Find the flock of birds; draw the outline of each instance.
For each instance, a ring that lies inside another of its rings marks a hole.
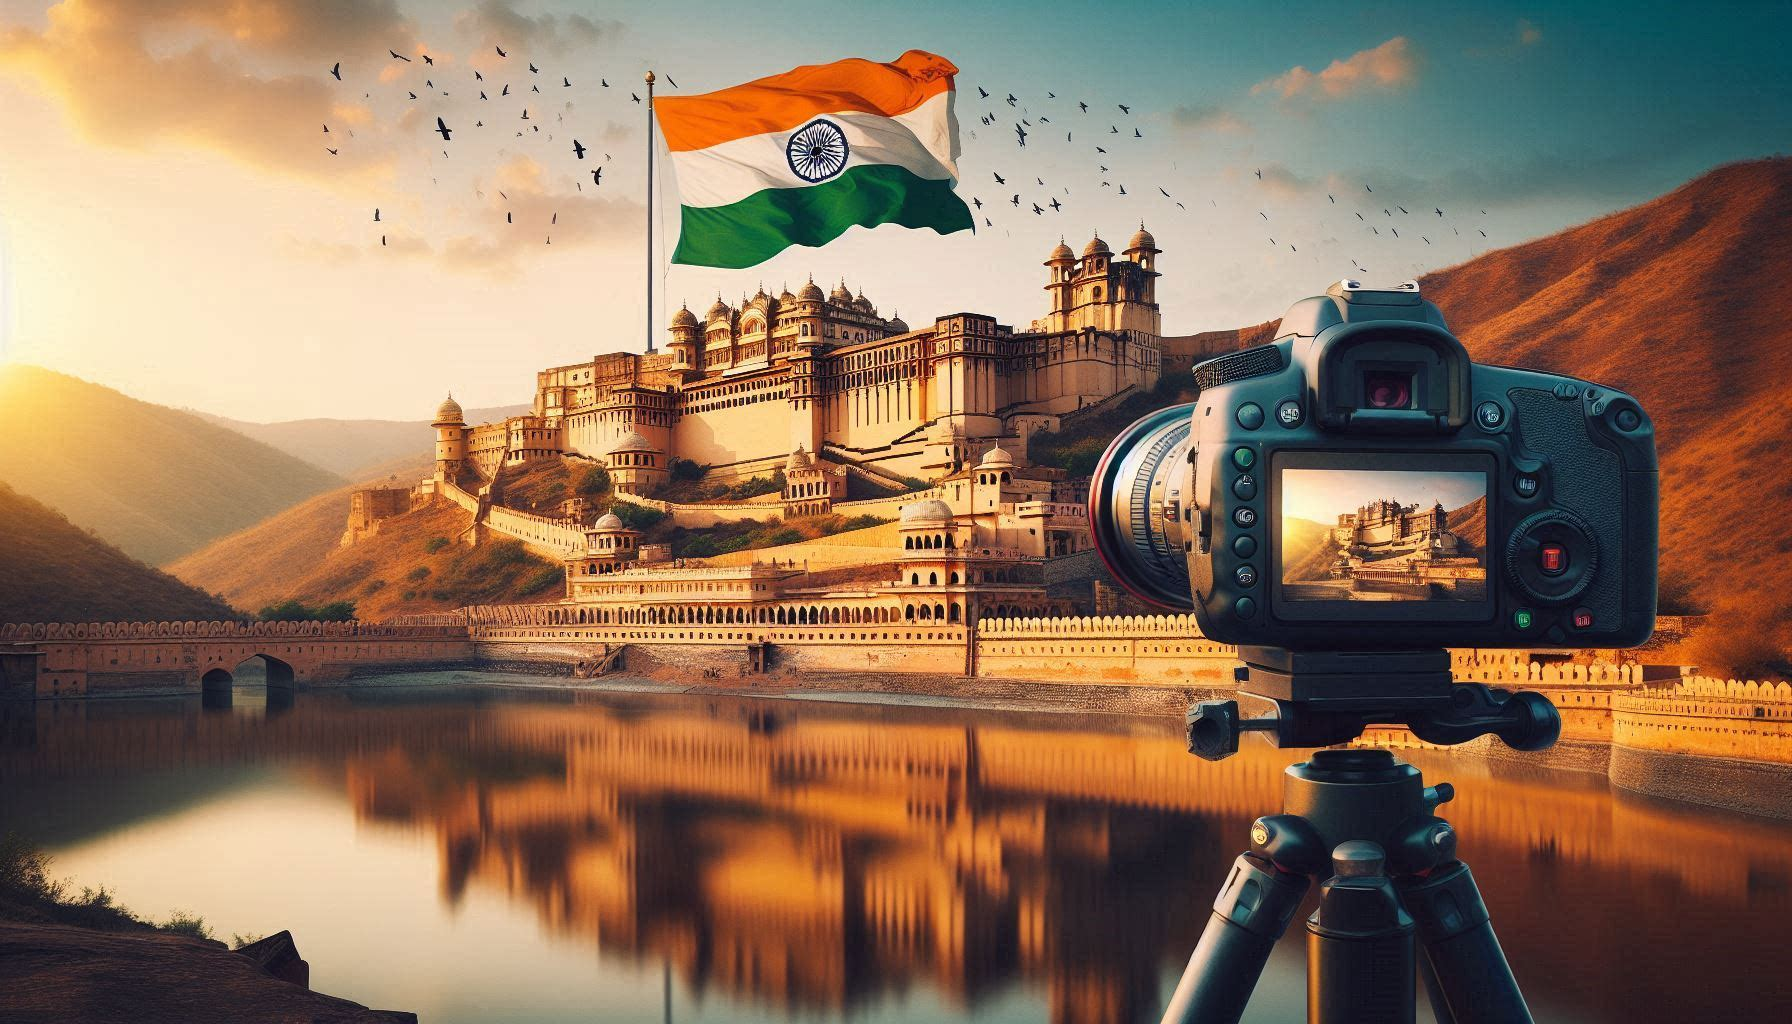
[[[1147,137],[1132,104],[1093,105],[1083,98],[1073,102],[1050,91],[1029,103],[1009,90],[1000,95],[976,84],[978,127],[967,127],[966,163],[985,162],[1000,193],[986,202],[973,186],[965,188],[983,229],[1013,228],[1007,216],[1057,217],[1073,207],[1072,183],[1112,198],[1145,203],[1140,216],[1195,216],[1184,199],[1195,199],[1191,185],[1170,181],[1128,191],[1126,180],[1151,159],[1141,145]],[[573,172],[577,190],[601,188],[611,153],[595,154],[574,134],[556,143],[574,109],[571,75],[545,72],[533,60],[514,59],[502,45],[493,46],[500,70],[490,76],[474,67],[457,73],[458,86],[427,52],[411,57],[390,49],[378,79],[403,92],[406,104],[419,104],[420,116],[401,119],[412,127],[432,116],[442,158],[450,159],[450,147],[465,145],[469,134],[504,140],[503,157],[512,145],[548,144],[561,162],[548,166]],[[1431,211],[1383,200],[1369,182],[1352,198],[1329,191],[1319,209],[1289,209],[1288,200],[1317,203],[1316,191],[1279,189],[1254,168],[1255,183],[1262,191],[1255,211],[1269,246],[1298,255],[1304,243],[1313,261],[1347,258],[1359,274],[1371,268],[1348,252],[1404,255],[1407,271],[1441,261],[1425,252],[1446,229],[1453,238],[1488,239],[1484,220],[1455,216],[1433,203]],[[636,106],[645,102],[639,92],[617,89],[601,74],[595,89],[620,106],[623,91]],[[517,224],[510,196],[496,189],[507,225]],[[559,211],[548,210],[547,224],[535,224],[549,246]],[[340,135],[324,124],[328,153],[338,156]],[[336,82],[344,81],[340,61],[327,72]],[[661,72],[658,78],[676,90],[676,80]],[[1218,190],[1206,205],[1219,210]],[[474,184],[474,196],[483,201],[486,193]],[[385,224],[377,207],[372,220]],[[979,128],[997,130],[980,137]],[[1000,144],[1011,131],[1011,145]]]

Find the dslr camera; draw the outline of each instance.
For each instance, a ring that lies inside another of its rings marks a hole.
[[[1474,362],[1415,282],[1378,290],[1347,279],[1289,309],[1274,343],[1206,360],[1194,369],[1198,400],[1147,415],[1121,433],[1102,457],[1091,485],[1090,510],[1095,545],[1115,578],[1137,597],[1170,611],[1193,611],[1204,634],[1217,641],[1292,651],[1380,651],[1438,647],[1630,647],[1649,639],[1655,616],[1658,471],[1652,423],[1636,399],[1612,388],[1566,376]]]

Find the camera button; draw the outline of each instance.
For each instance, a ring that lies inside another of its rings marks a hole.
[[[1256,430],[1264,424],[1264,413],[1262,407],[1255,403],[1248,402],[1238,408],[1236,415],[1236,420],[1241,427],[1247,430]]]
[[[1292,399],[1281,401],[1276,410],[1276,420],[1282,427],[1291,429],[1300,426],[1304,419],[1304,413],[1299,402]]]
[[[1237,447],[1232,454],[1232,460],[1235,466],[1242,470],[1248,469],[1255,464],[1255,451],[1247,447]]]
[[[1514,489],[1519,497],[1528,499],[1534,497],[1540,492],[1541,486],[1540,478],[1536,474],[1530,473],[1519,473],[1514,479],[1513,483]]]
[[[1513,613],[1513,624],[1516,629],[1523,631],[1531,629],[1534,623],[1533,613],[1527,609],[1519,609]]]
[[[1495,401],[1483,401],[1476,409],[1476,421],[1481,428],[1488,431],[1496,431],[1504,426],[1506,419],[1505,409]]]
[[[1257,524],[1257,514],[1255,509],[1249,506],[1239,506],[1233,510],[1232,519],[1235,525],[1248,528]]]
[[[1639,413],[1633,409],[1627,407],[1619,410],[1615,418],[1616,425],[1623,431],[1635,431],[1641,424],[1641,418]]]
[[[1256,494],[1256,482],[1253,475],[1246,473],[1237,477],[1233,483],[1232,488],[1236,497],[1245,500],[1253,499]]]
[[[1254,616],[1256,608],[1255,601],[1247,596],[1241,596],[1234,601],[1233,610],[1236,616],[1242,619],[1248,619]]]
[[[1257,581],[1257,572],[1253,565],[1244,564],[1237,567],[1234,574],[1239,586],[1247,588],[1253,587]]]
[[[1537,555],[1539,568],[1544,574],[1554,576],[1559,575],[1566,571],[1568,563],[1568,555],[1565,547],[1558,543],[1545,543],[1539,546]]]
[[[1574,628],[1578,630],[1583,630],[1592,628],[1594,624],[1594,617],[1589,608],[1575,608],[1571,615],[1571,621]]]
[[[1250,557],[1255,553],[1257,546],[1255,539],[1247,534],[1234,539],[1232,546],[1233,553],[1240,557]]]

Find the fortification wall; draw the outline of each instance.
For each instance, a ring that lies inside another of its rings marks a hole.
[[[572,520],[548,518],[493,504],[489,509],[483,525],[493,531],[521,541],[532,552],[554,560],[562,559],[573,552],[584,548],[585,540],[584,532]]]
[[[1231,669],[1236,663],[1236,648],[1203,639],[1192,616],[1071,617],[984,620],[978,624],[973,662],[978,676],[1082,681],[1087,682],[1231,685]]]
[[[1613,700],[1613,743],[1632,750],[1698,754],[1703,756],[1746,760],[1752,762],[1792,765],[1792,684],[1693,677],[1674,687],[1642,689],[1616,695]]]
[[[678,625],[540,625],[483,623],[472,626],[475,656],[484,665],[521,667],[529,663],[570,668],[575,662],[595,660],[605,646],[627,645],[623,661],[628,672],[662,667],[689,676],[693,668],[722,668],[727,675],[746,663],[748,645],[760,643],[771,645],[769,670],[810,672],[847,671],[965,674],[968,631],[964,626],[919,627],[896,624],[843,626],[734,625],[728,626]]]

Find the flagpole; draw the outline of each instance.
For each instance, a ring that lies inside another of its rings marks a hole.
[[[653,277],[655,272],[653,251],[654,181],[654,123],[653,106],[655,74],[649,69],[644,76],[647,94],[647,185],[646,226],[647,230],[646,353],[654,353]]]

